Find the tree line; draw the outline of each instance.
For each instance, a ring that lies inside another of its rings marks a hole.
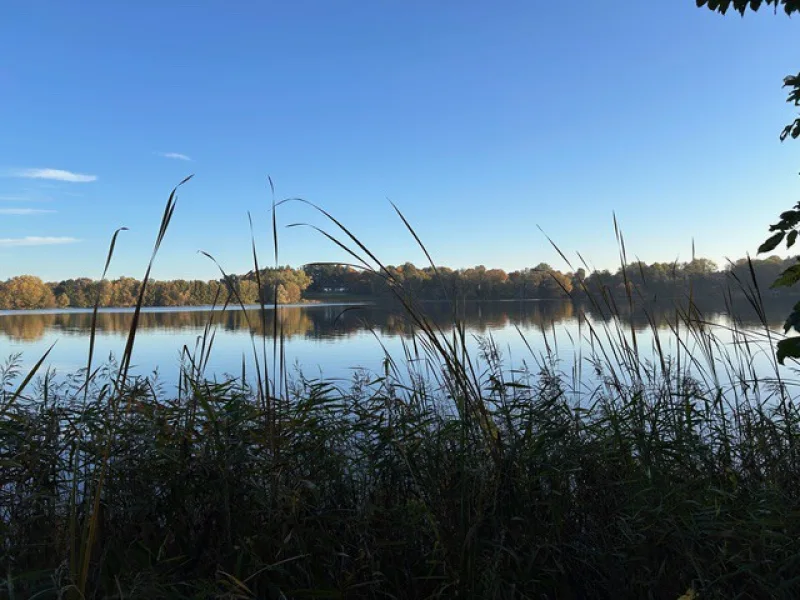
[[[508,272],[479,266],[463,269],[417,267],[411,263],[388,267],[382,274],[346,266],[311,264],[298,269],[285,266],[210,281],[192,280],[150,281],[145,291],[144,305],[160,307],[198,306],[230,302],[248,305],[261,302],[285,304],[333,296],[354,296],[378,299],[391,297],[396,291],[424,300],[486,301],[520,299],[549,299],[584,296],[588,293],[606,293],[622,297],[634,289],[648,297],[667,298],[691,292],[696,295],[711,295],[729,289],[736,293],[755,283],[764,295],[777,295],[781,292],[769,288],[781,272],[796,264],[797,260],[774,256],[764,259],[741,259],[721,269],[710,259],[699,258],[683,263],[651,263],[635,262],[615,271],[601,270],[588,273],[583,268],[563,273],[543,262],[531,268]],[[142,282],[132,278],[98,281],[85,278],[46,283],[36,276],[22,275],[0,282],[0,309],[83,308],[92,307],[99,297],[100,306],[126,307],[136,305]]]
[[[474,301],[525,299],[579,298],[598,293],[623,297],[634,290],[649,298],[667,298],[681,296],[691,292],[696,295],[712,295],[729,289],[734,295],[743,295],[745,289],[756,284],[763,295],[776,295],[781,292],[769,289],[777,275],[798,261],[772,256],[765,259],[741,259],[727,265],[722,270],[710,259],[697,258],[687,262],[655,263],[634,262],[615,270],[596,270],[589,273],[581,267],[572,272],[559,271],[544,263],[525,269],[508,272],[501,269],[488,269],[483,266],[455,270],[444,267],[419,268],[410,263],[395,267],[390,265],[383,274],[337,265],[306,265],[305,270],[312,280],[306,295],[347,294],[361,296],[384,297],[392,294],[392,288],[424,300],[439,300],[452,299]]]
[[[200,306],[227,302],[248,304],[256,304],[263,300],[270,304],[276,301],[283,304],[300,302],[311,281],[303,270],[286,267],[280,267],[240,276],[232,275],[223,279],[210,281],[190,280],[149,281],[145,291],[143,305],[161,307]],[[127,277],[111,280],[98,281],[87,278],[70,279],[58,282],[45,282],[37,276],[23,275],[0,282],[0,309],[86,308],[93,307],[98,300],[100,306],[128,307],[136,305],[141,289],[141,281]]]

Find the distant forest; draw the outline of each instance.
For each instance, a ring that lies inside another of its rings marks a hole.
[[[713,261],[701,258],[684,263],[632,263],[613,272],[607,270],[588,273],[583,269],[564,273],[542,263],[534,267],[511,272],[479,266],[467,269],[419,268],[410,263],[390,267],[381,275],[345,266],[331,265],[307,265],[302,268],[280,267],[227,278],[209,281],[192,280],[152,281],[147,286],[144,301],[145,306],[169,307],[220,304],[228,300],[237,304],[273,303],[275,299],[282,304],[337,297],[388,298],[392,296],[392,287],[421,300],[487,301],[517,299],[549,299],[584,296],[587,290],[591,293],[608,293],[621,296],[634,289],[644,297],[660,299],[682,296],[690,292],[696,295],[710,296],[728,290],[735,296],[753,283],[753,276],[763,296],[779,296],[792,292],[784,288],[773,290],[769,288],[780,273],[797,263],[797,259],[785,259],[773,256],[762,260],[752,260],[752,274],[747,259],[741,259],[720,270]],[[101,306],[127,307],[136,305],[142,282],[128,277],[100,282],[85,278],[73,279],[57,282],[45,282],[36,276],[22,275],[0,282],[0,309],[39,309],[43,308],[92,307],[99,296]]]

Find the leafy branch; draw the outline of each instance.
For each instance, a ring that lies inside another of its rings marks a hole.
[[[764,5],[772,7],[776,13],[780,7],[789,16],[800,11],[800,0],[695,0],[698,7],[705,7],[724,15],[731,7],[742,16],[749,9],[755,12]],[[769,230],[774,233],[757,249],[759,254],[772,251],[785,240],[787,249],[791,248],[797,240],[800,223],[800,202],[791,210],[781,213],[779,222],[771,226]],[[783,339],[778,343],[776,355],[780,364],[784,363],[785,358],[800,358],[800,337]],[[800,106],[800,74],[785,76],[783,87],[789,89],[787,101],[796,107]],[[772,284],[771,288],[792,286],[800,281],[800,263],[785,270]],[[784,333],[788,333],[791,328],[800,334],[800,302],[797,302],[784,324]],[[780,140],[784,141],[790,137],[794,139],[800,137],[800,117],[786,125],[780,135]],[[800,257],[796,259],[800,262]]]

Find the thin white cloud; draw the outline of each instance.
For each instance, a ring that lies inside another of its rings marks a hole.
[[[157,155],[165,158],[176,159],[186,161],[193,161],[190,157],[186,155],[181,153],[171,152],[158,152]]]
[[[19,208],[0,208],[0,215],[32,215],[53,213],[57,212],[54,210],[41,209]]]
[[[0,247],[42,246],[68,244],[78,242],[78,239],[70,237],[49,237],[27,236],[22,238],[0,238]]]
[[[37,195],[0,195],[0,202],[26,202],[24,203],[32,202],[36,203],[43,202],[49,202],[53,200],[53,198],[49,196]]]
[[[97,176],[78,173],[60,169],[42,168],[27,168],[25,169],[13,169],[9,171],[6,176],[24,178],[50,180],[74,183],[85,183],[97,181]]]

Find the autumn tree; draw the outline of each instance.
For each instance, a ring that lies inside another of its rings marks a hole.
[[[51,308],[56,306],[56,301],[51,287],[47,285],[38,277],[27,275],[22,275],[10,279],[0,285],[0,306],[9,309],[32,309]]]
[[[247,305],[257,304],[259,301],[259,290],[258,285],[255,281],[249,280],[240,280],[238,283],[238,291],[241,303]]]
[[[113,306],[124,307],[135,305],[141,285],[139,281],[133,278],[127,277],[122,277],[112,283],[110,304]]]
[[[240,283],[248,282],[248,290],[255,289],[255,294],[252,303],[263,301],[266,305],[276,301],[281,304],[301,302],[304,291],[313,283],[311,278],[303,269],[296,269],[287,266],[283,267],[262,269],[257,276],[252,272],[242,277]],[[258,283],[262,285],[258,290]],[[248,292],[248,299],[252,296]]]

